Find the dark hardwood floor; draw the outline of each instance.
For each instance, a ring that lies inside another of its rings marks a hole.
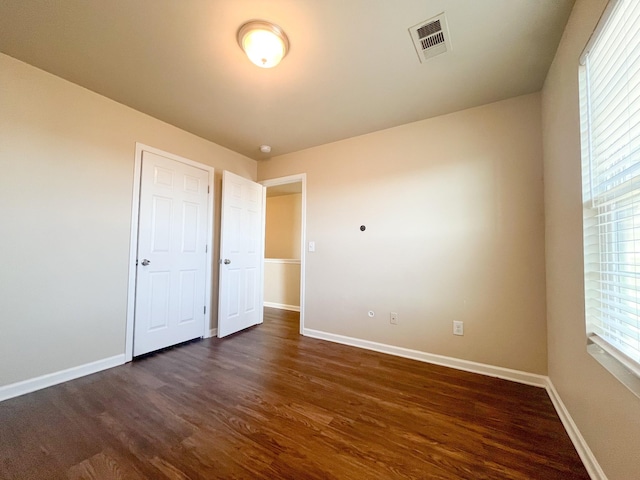
[[[515,479],[589,479],[544,390],[505,381],[299,336],[297,314],[266,308],[265,323],[223,340],[208,339],[176,347],[110,370],[0,403],[0,477],[4,479]]]

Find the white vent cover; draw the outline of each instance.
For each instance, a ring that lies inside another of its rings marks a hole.
[[[448,29],[444,12],[441,14],[412,27],[409,30],[421,63],[430,58],[445,53],[450,50],[450,43]]]

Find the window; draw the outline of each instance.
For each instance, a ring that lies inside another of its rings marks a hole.
[[[640,2],[636,0],[611,0],[581,59],[580,82],[584,224],[585,296],[586,322],[589,350],[600,362],[640,396],[640,390],[628,384],[640,385],[640,275]]]

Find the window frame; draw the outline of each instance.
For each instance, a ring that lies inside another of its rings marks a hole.
[[[629,350],[629,354],[595,331],[603,326],[611,326],[615,324],[605,314],[598,316],[598,322],[593,321],[595,310],[602,309],[602,300],[609,288],[617,300],[625,296],[621,290],[630,288],[614,280],[615,286],[604,287],[603,276],[620,274],[620,267],[631,265],[637,268],[633,273],[639,276],[634,279],[636,298],[640,297],[640,261],[621,262],[619,258],[635,254],[622,245],[629,240],[621,239],[625,234],[619,225],[621,208],[629,208],[632,217],[640,224],[640,213],[633,212],[636,203],[632,199],[631,207],[626,202],[631,198],[640,197],[640,185],[637,189],[634,182],[629,193],[622,187],[623,194],[613,193],[613,200],[601,201],[602,192],[594,193],[593,171],[592,110],[590,83],[589,55],[608,28],[610,22],[625,0],[610,0],[580,58],[579,74],[580,122],[581,141],[583,201],[583,233],[585,324],[587,339],[587,350],[597,361],[635,394],[640,398],[640,358],[633,359],[629,356],[635,348]],[[601,238],[604,235],[615,240],[606,242],[608,247],[605,253],[601,249]],[[613,221],[599,221],[598,218],[608,214],[614,217]],[[613,262],[603,262],[602,255],[608,255],[617,259]],[[615,267],[608,273],[602,266],[609,263]],[[606,192],[604,196],[618,189],[614,186],[611,191]],[[636,230],[636,223],[632,221],[632,230]],[[623,300],[615,308],[625,305]],[[629,57],[625,56],[622,62],[626,62]],[[611,337],[620,336],[619,331]],[[598,238],[598,242],[593,242],[594,237]],[[597,297],[591,292],[599,292]]]

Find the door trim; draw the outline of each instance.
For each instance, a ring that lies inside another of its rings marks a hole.
[[[259,183],[268,188],[269,187],[300,182],[302,187],[301,204],[301,217],[300,274],[300,334],[304,335],[305,307],[305,285],[306,251],[306,191],[306,173],[259,181]],[[263,218],[266,218],[266,200],[263,205]]]
[[[208,210],[207,219],[207,245],[205,283],[205,304],[207,308],[203,330],[203,337],[210,337],[211,313],[213,241],[213,222],[214,212],[213,208],[214,190],[214,168],[210,166],[136,142],[132,198],[131,229],[129,255],[127,305],[125,339],[125,362],[130,362],[133,357],[133,348],[136,292],[136,264],[138,243],[139,215],[142,163],[142,156],[144,151],[156,154],[172,160],[204,170],[208,172],[208,182],[209,190],[207,206]]]

